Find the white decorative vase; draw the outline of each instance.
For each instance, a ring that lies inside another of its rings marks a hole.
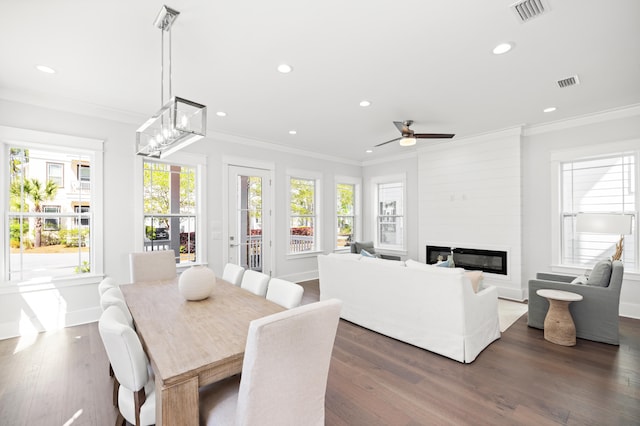
[[[207,267],[203,266],[192,266],[192,267],[184,271],[180,274],[178,286],[181,294],[186,300],[196,301],[205,299],[211,295],[216,283],[215,273]]]

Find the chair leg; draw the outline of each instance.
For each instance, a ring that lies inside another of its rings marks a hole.
[[[116,407],[118,407],[118,393],[120,384],[119,383],[117,379],[117,378],[114,377],[113,382],[113,393],[112,397],[113,401],[113,405]]]
[[[143,386],[141,389],[135,392],[134,393],[135,416],[135,418],[136,426],[140,426],[140,411],[142,406],[145,402],[146,400],[146,396],[145,389]]]
[[[113,365],[109,364],[109,375],[110,377],[114,377],[114,372],[112,368],[112,366]]]
[[[115,426],[126,426],[126,422],[124,418],[120,412],[118,412],[118,415],[115,424]]]

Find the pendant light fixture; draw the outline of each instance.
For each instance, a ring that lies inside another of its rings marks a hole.
[[[206,133],[206,106],[172,95],[171,76],[171,29],[180,12],[164,5],[155,20],[153,25],[161,30],[161,108],[136,131],[136,149],[138,155],[156,158],[163,158],[192,143],[204,137]],[[165,54],[164,41],[165,31],[169,36],[168,57],[168,87],[169,99],[165,104],[164,93],[165,83],[164,76]]]

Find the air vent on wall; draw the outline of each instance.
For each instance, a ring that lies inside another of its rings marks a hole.
[[[580,83],[577,75],[574,75],[567,78],[562,79],[557,81],[558,86],[561,88],[577,85]]]
[[[537,17],[546,12],[548,8],[542,0],[522,0],[514,3],[510,6],[519,18],[521,22],[527,22],[533,18]]]

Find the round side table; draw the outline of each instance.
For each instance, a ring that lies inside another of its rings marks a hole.
[[[544,339],[556,344],[566,346],[574,346],[576,343],[576,332],[575,325],[568,307],[571,302],[581,301],[583,296],[572,292],[550,289],[540,289],[535,292],[540,296],[546,298],[549,302],[549,308],[544,323]]]

